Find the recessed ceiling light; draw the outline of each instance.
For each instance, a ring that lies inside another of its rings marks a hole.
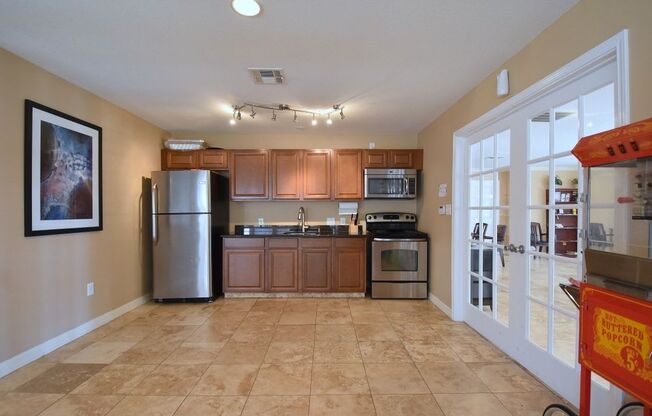
[[[251,17],[258,15],[260,13],[261,9],[260,5],[254,0],[232,0],[232,6],[235,11],[240,14],[244,16]]]

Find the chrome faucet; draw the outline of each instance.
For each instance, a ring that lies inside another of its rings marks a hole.
[[[304,207],[301,206],[298,211],[297,217],[298,223],[299,228],[300,226],[301,232],[305,232],[306,228],[307,228],[305,224],[305,212]]]

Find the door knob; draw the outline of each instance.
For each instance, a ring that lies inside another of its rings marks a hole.
[[[525,249],[524,245],[520,245],[518,248],[518,252],[521,254],[524,254],[525,253]]]
[[[515,253],[517,250],[515,245],[513,244],[509,244],[509,251],[513,253]]]

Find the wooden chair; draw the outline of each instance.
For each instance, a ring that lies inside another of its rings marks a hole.
[[[540,223],[536,222],[531,222],[530,227],[531,232],[530,235],[530,246],[534,248],[537,251],[542,252],[544,247],[547,254],[549,251],[548,245],[549,245],[548,233],[543,233],[542,228]]]

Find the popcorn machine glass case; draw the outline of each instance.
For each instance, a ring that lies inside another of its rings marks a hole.
[[[587,206],[584,225],[587,237],[587,246],[585,252],[587,282],[646,300],[652,300],[652,118],[641,122],[582,139],[573,151],[584,167],[588,167]]]

